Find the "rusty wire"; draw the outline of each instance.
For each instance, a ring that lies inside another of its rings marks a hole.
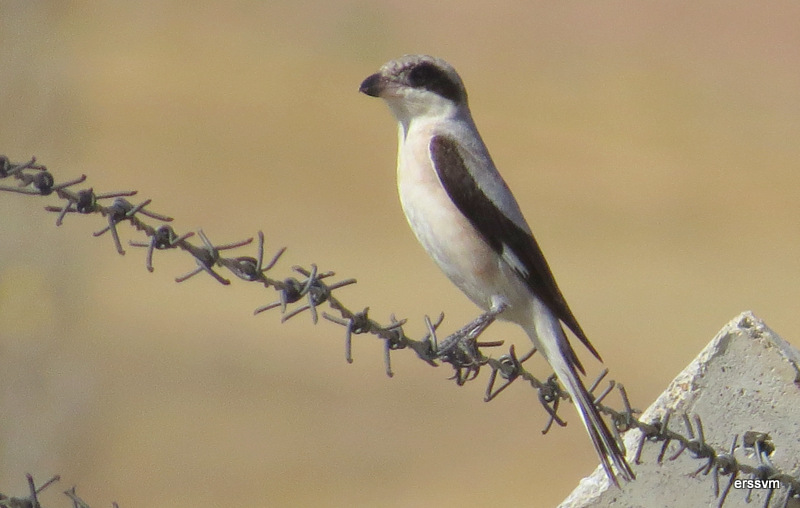
[[[295,276],[277,279],[266,276],[287,249],[281,248],[264,264],[264,234],[258,231],[255,256],[224,257],[222,252],[252,244],[253,238],[225,244],[214,244],[200,229],[196,232],[202,244],[189,243],[195,232],[179,234],[168,224],[173,218],[149,210],[150,199],[134,204],[124,198],[136,195],[137,190],[97,194],[92,188],[75,191],[70,188],[86,181],[85,175],[57,184],[51,173],[33,158],[23,163],[13,163],[5,156],[0,155],[0,179],[13,178],[20,182],[17,186],[0,186],[0,190],[30,195],[47,196],[54,194],[63,202],[58,206],[47,205],[44,209],[57,214],[56,225],[61,226],[67,214],[99,214],[106,219],[106,226],[94,233],[95,238],[109,232],[118,254],[125,254],[116,226],[125,222],[146,235],[147,241],[129,241],[129,246],[146,248],[145,265],[150,272],[154,271],[153,258],[155,251],[178,249],[193,256],[196,268],[174,279],[180,283],[203,272],[225,286],[232,282],[216,270],[223,267],[240,280],[259,283],[278,292],[278,300],[255,309],[254,315],[279,307],[282,322],[308,311],[313,323],[318,323],[319,307],[325,303],[339,315],[321,312],[323,318],[345,328],[345,359],[352,363],[352,335],[371,334],[383,341],[385,371],[388,376],[394,376],[391,364],[391,351],[410,349],[423,361],[432,366],[448,363],[455,370],[452,378],[459,386],[476,379],[483,367],[490,370],[484,401],[491,401],[517,380],[525,381],[534,391],[549,417],[542,431],[547,434],[554,423],[560,426],[567,425],[557,414],[561,401],[571,401],[553,374],[543,380],[524,368],[523,364],[536,353],[535,349],[519,357],[513,344],[507,353],[497,358],[485,356],[482,349],[504,345],[502,341],[481,342],[477,339],[503,309],[486,313],[440,341],[436,334],[445,317],[442,313],[434,322],[425,317],[428,334],[417,340],[406,335],[403,328],[407,321],[390,316],[390,323],[382,324],[369,317],[369,308],[354,312],[333,295],[334,290],[356,283],[355,279],[326,282],[336,274],[330,271],[320,271],[313,263],[310,268],[294,266]],[[698,415],[681,414],[685,433],[669,429],[670,411],[657,421],[643,422],[635,416],[641,412],[631,407],[624,386],[612,380],[594,399],[598,410],[610,418],[612,431],[623,448],[621,433],[637,428],[642,432],[633,461],[639,464],[643,445],[647,442],[662,443],[657,462],[676,459],[687,450],[703,464],[689,475],[711,475],[715,496],[722,507],[736,478],[743,474],[755,479],[776,479],[785,487],[786,496],[781,506],[787,506],[790,500],[800,499],[800,480],[775,468],[768,458],[774,449],[768,435],[752,431],[746,431],[742,446],[755,449],[758,466],[740,463],[734,456],[739,436],[734,437],[730,450],[718,451],[705,441],[701,419]],[[8,498],[0,494],[0,508],[29,506],[37,508],[36,494],[59,478],[55,477],[36,490],[29,474],[30,493],[27,498]],[[618,410],[602,402],[616,388],[624,409]],[[89,508],[75,495],[74,488],[64,493],[73,500],[75,508]],[[605,369],[588,389],[593,395],[608,373]],[[720,492],[719,475],[730,477],[727,486]],[[666,454],[670,443],[677,443],[679,449],[667,458]],[[157,226],[146,223],[142,215],[163,223]],[[764,507],[771,502],[774,491],[769,490]],[[116,198],[110,205],[102,205],[101,200]]]

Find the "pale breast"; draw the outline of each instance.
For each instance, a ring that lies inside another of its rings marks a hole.
[[[442,270],[470,299],[483,308],[489,308],[492,289],[502,277],[499,258],[450,199],[439,180],[429,154],[430,129],[420,129],[409,133],[398,154],[398,187],[402,206],[408,221],[418,240]]]

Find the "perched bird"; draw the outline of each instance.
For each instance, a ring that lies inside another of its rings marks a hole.
[[[363,81],[359,90],[369,96],[383,98],[398,121],[397,183],[402,206],[410,226],[421,244],[451,281],[484,311],[498,313],[498,318],[516,323],[523,328],[536,348],[542,353],[571,397],[587,430],[610,482],[619,485],[612,464],[623,479],[630,480],[635,477],[618,444],[602,419],[578,374],[585,371],[569,342],[562,327],[563,322],[596,358],[601,358],[587,338],[566,302],[537,243],[510,190],[496,168],[471,116],[463,82],[453,67],[441,59],[423,55],[408,55],[387,63]]]

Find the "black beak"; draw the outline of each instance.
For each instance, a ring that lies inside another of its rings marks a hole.
[[[382,77],[379,73],[375,73],[366,78],[361,84],[359,88],[359,92],[360,92],[373,97],[379,97],[381,93],[384,89],[384,81]]]

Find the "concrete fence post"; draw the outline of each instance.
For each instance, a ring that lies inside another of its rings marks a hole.
[[[671,411],[668,428],[686,432],[686,414],[692,423],[695,415],[701,417],[704,440],[715,449],[727,452],[731,450],[734,437],[739,435],[734,455],[739,462],[755,466],[760,463],[753,447],[744,446],[744,441],[768,434],[767,446],[775,448],[767,458],[776,468],[797,478],[800,474],[800,352],[776,334],[750,312],[744,312],[727,324],[639,418],[645,422],[658,420]],[[679,449],[673,442],[662,452],[663,442],[646,442],[642,448],[640,464],[632,464],[638,479],[618,489],[609,485],[601,468],[583,480],[559,508],[598,507],[717,507],[731,479],[731,475],[718,475],[719,496],[715,496],[713,473],[701,468],[704,463],[687,450],[674,460],[669,460]],[[759,488],[748,493],[748,481],[754,476],[741,474],[735,478],[744,482],[734,483],[724,500],[724,506],[730,508],[743,506],[799,507],[800,500],[787,498],[790,490],[783,485],[774,490]],[[623,437],[631,461],[639,445],[641,435],[639,430],[631,430]],[[764,434],[745,434],[752,431]]]

